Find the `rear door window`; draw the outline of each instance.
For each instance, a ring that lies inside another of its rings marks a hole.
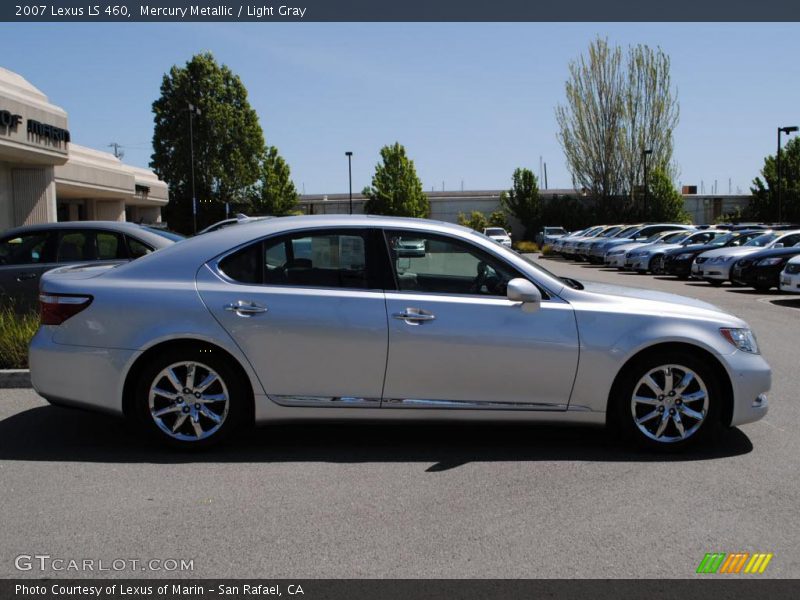
[[[39,264],[52,261],[48,248],[48,243],[51,239],[52,234],[45,232],[35,232],[3,239],[0,243],[0,265],[22,265]]]

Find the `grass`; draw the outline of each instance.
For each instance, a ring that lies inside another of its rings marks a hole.
[[[28,368],[28,345],[39,326],[39,315],[34,312],[18,314],[9,306],[2,306],[0,310],[0,369],[21,369]]]

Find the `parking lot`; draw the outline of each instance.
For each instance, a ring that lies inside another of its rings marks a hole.
[[[30,390],[0,390],[0,500],[4,513],[0,550],[0,577],[184,576],[189,577],[509,577],[692,577],[705,552],[766,552],[775,554],[763,577],[800,577],[800,473],[798,340],[800,336],[800,297],[625,273],[554,259],[542,259],[542,264],[559,275],[683,294],[713,303],[749,321],[774,372],[769,414],[762,421],[729,431],[716,446],[688,454],[656,455],[636,452],[609,439],[601,429],[520,425],[307,424],[262,427],[223,448],[198,455],[170,452],[149,446],[122,422],[105,416],[51,407]],[[193,571],[89,572],[17,571],[15,556],[45,554],[70,560],[193,559]]]

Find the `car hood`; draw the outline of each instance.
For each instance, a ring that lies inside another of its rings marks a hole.
[[[708,252],[704,252],[702,256],[706,258],[712,258],[721,256],[730,257],[743,256],[757,252],[765,249],[758,247],[749,247],[741,246],[739,247],[727,247],[709,251]]]
[[[719,246],[700,244],[695,244],[691,245],[674,247],[667,251],[666,253],[670,255],[676,255],[684,253],[695,253],[697,254],[722,248]]]
[[[584,289],[580,291],[597,295],[609,302],[618,302],[623,303],[634,309],[630,301],[635,300],[642,311],[655,315],[703,318],[716,321],[732,327],[747,327],[746,323],[740,319],[726,312],[712,304],[680,295],[637,288],[592,282],[582,282]]]
[[[800,255],[800,247],[791,247],[787,248],[774,248],[762,250],[749,255],[748,258],[755,261],[765,258],[787,256],[792,257],[790,256]]]

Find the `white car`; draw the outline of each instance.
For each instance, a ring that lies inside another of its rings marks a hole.
[[[784,292],[795,293],[800,293],[800,255],[789,260],[784,269],[780,275],[780,290]]]
[[[512,245],[511,235],[504,229],[499,227],[492,227],[484,229],[483,234],[485,235],[494,241],[502,245],[507,247],[511,247]]]
[[[800,242],[800,230],[790,230],[786,231],[771,231],[751,240],[742,246],[736,247],[726,247],[704,253],[697,257],[692,266],[692,275],[713,285],[720,286],[730,278],[730,271],[732,266],[737,260],[760,250],[792,246]]]
[[[542,231],[537,234],[536,241],[542,246],[547,245],[551,245],[558,239],[567,235],[568,235],[567,231],[562,227],[545,226]]]

